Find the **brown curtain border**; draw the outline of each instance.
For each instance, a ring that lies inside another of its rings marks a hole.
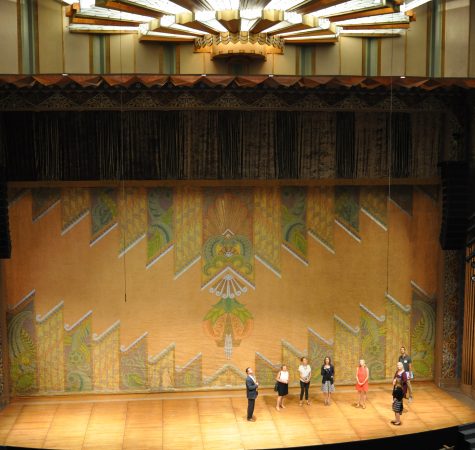
[[[0,86],[13,86],[20,89],[38,86],[55,86],[62,87],[74,84],[84,88],[107,86],[112,87],[118,86],[128,88],[137,84],[150,88],[162,88],[167,86],[180,87],[192,87],[203,84],[209,87],[227,87],[231,85],[241,89],[252,88],[260,86],[268,88],[294,88],[312,89],[323,87],[340,88],[344,89],[357,88],[368,90],[379,89],[415,89],[425,91],[430,91],[451,88],[460,88],[470,90],[475,88],[475,79],[467,78],[382,77],[342,76],[314,76],[306,77],[275,75],[234,76],[224,75],[178,75],[114,74],[101,76],[97,75],[75,74],[46,74],[44,75],[0,75]]]

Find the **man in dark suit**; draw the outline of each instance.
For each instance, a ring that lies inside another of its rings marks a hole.
[[[247,420],[254,422],[253,414],[255,405],[255,401],[258,395],[258,383],[253,373],[252,368],[248,367],[246,370],[247,377],[246,378],[246,391],[248,402],[247,416]]]

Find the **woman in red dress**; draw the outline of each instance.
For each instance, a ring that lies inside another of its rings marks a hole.
[[[359,364],[356,370],[356,389],[359,393],[359,397],[357,403],[355,403],[355,407],[360,407],[364,409],[366,408],[366,398],[369,385],[369,370],[365,363],[365,359],[360,359]]]

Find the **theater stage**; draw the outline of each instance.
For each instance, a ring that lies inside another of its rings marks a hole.
[[[256,403],[256,422],[247,422],[245,415],[247,403],[244,392],[186,393],[32,397],[16,399],[0,413],[0,445],[41,448],[84,449],[156,448],[175,449],[216,449],[269,448],[331,443],[392,436],[442,428],[475,421],[475,409],[432,383],[414,383],[415,401],[407,405],[409,411],[402,416],[403,426],[397,427],[390,424],[393,414],[391,410],[391,391],[388,385],[370,385],[369,399],[366,410],[353,408],[356,393],[349,385],[337,388],[332,406],[324,406],[319,386],[311,388],[311,405],[299,407],[295,388],[291,389],[286,409],[279,412],[275,410],[275,396],[272,390],[263,390]]]

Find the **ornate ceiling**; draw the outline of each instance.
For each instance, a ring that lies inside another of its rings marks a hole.
[[[337,42],[341,36],[374,37],[396,37],[404,34],[416,18],[414,9],[430,0],[220,0],[82,0],[62,0],[68,5],[66,14],[69,18],[69,31],[75,33],[97,33],[101,34],[138,33],[140,41],[183,42],[194,42],[197,50],[210,45],[225,45],[230,42],[253,45],[257,42],[274,52],[281,52],[284,43],[312,44]]]

